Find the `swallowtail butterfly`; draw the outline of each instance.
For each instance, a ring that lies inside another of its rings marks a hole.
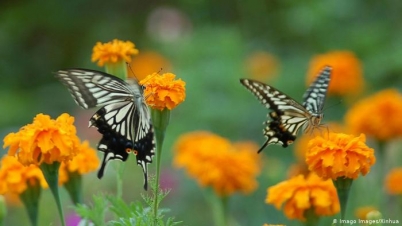
[[[144,189],[147,190],[147,179],[148,169],[147,164],[151,163],[155,148],[152,123],[151,124],[150,112],[144,100],[143,93],[143,89],[136,80],[129,80],[126,82],[119,78],[103,72],[85,69],[70,69],[66,70],[59,70],[55,76],[67,87],[75,101],[78,105],[85,109],[96,107],[102,107],[91,117],[89,126],[97,127],[99,132],[103,135],[97,147],[99,151],[104,152],[103,160],[98,173],[98,178],[102,178],[106,166],[109,161],[114,159],[126,161],[130,152],[133,152],[136,156],[138,165],[142,167],[144,175]]]
[[[323,108],[330,80],[330,78],[332,67],[326,66],[319,74],[314,82],[310,86],[305,93],[303,97],[303,105],[300,104],[293,99],[277,89],[255,80],[247,79],[240,79],[241,84],[245,86],[249,90],[259,99],[261,103],[271,110],[268,115],[271,119],[265,122],[264,134],[267,139],[263,146],[259,149],[258,153],[262,151],[268,144],[279,144],[285,147],[293,143],[300,128],[304,128],[305,133],[319,126],[323,116]]]

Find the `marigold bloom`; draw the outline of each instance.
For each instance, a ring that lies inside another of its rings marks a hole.
[[[171,73],[166,73],[161,75],[154,73],[149,75],[144,79],[140,81],[140,84],[146,86],[146,88],[144,92],[144,96],[146,96],[146,101],[148,105],[155,109],[162,110],[166,108],[171,110],[184,101],[186,96],[185,89],[185,82],[180,79],[175,80],[175,75]]]
[[[131,61],[131,67],[132,67],[135,74],[136,79],[140,80],[144,79],[147,75],[154,73],[161,70],[162,69],[165,71],[171,71],[171,63],[164,57],[157,52],[151,51],[140,51],[142,52]],[[130,76],[134,76],[131,72],[130,70],[128,74],[130,78]]]
[[[33,186],[39,184],[44,188],[48,187],[47,183],[41,171],[38,166],[32,164],[28,166],[24,166],[18,161],[16,157],[12,156],[6,156],[1,159],[0,178],[0,194],[13,193],[18,195],[25,191],[29,186]]]
[[[336,190],[331,180],[323,180],[312,172],[306,179],[304,175],[297,176],[270,187],[267,190],[267,194],[266,203],[274,205],[279,210],[283,204],[283,210],[286,216],[290,219],[298,219],[304,221],[305,219],[305,212],[311,208],[312,208],[317,216],[330,215],[334,215],[340,211],[340,207]]]
[[[308,145],[308,150],[306,154],[306,162],[309,167],[309,170],[315,172],[324,179],[330,178],[334,179],[341,177],[356,179],[360,173],[365,176],[369,171],[371,166],[375,163],[376,159],[374,155],[374,150],[365,144],[366,139],[364,133],[357,137],[341,133],[330,133],[323,136],[317,136],[310,141]]]
[[[402,136],[402,95],[395,89],[387,89],[377,93],[358,102],[346,113],[345,120],[347,125],[353,134],[364,133],[377,139],[377,140],[384,141]]]
[[[378,211],[376,210],[378,209],[372,206],[363,206],[365,207],[361,207],[357,209],[356,208],[355,215],[356,217],[361,220],[367,220],[367,216],[370,212],[374,211]]]
[[[19,161],[24,165],[35,164],[37,165],[43,163],[51,164],[55,161],[62,162],[70,159],[77,154],[77,145],[79,144],[79,140],[76,134],[76,129],[73,124],[74,118],[65,113],[64,113],[55,120],[51,119],[50,116],[42,114],[38,114],[34,119],[33,123],[22,127],[19,132],[8,134],[4,139],[4,143],[3,148],[10,147],[7,155],[16,155]]]
[[[125,42],[117,39],[114,39],[113,41],[105,43],[97,42],[93,49],[92,62],[98,61],[98,66],[102,67],[106,63],[116,63],[119,61],[131,62],[131,56],[139,53],[138,49],[135,49],[135,44],[130,41]]]
[[[395,168],[390,171],[387,176],[385,182],[385,186],[388,193],[392,195],[397,195],[402,194],[402,167],[398,167],[400,168]]]
[[[256,177],[260,171],[259,156],[254,152],[259,148],[256,144],[248,142],[243,142],[232,144],[226,139],[211,133],[202,131],[189,133],[181,136],[175,145],[175,150],[174,165],[179,168],[185,168],[190,177],[194,178],[203,187],[212,187],[217,194],[221,196],[228,196],[235,192],[249,193],[257,188],[257,184]]]
[[[68,181],[68,172],[76,172],[82,175],[88,173],[97,169],[99,165],[99,160],[97,156],[97,152],[89,146],[89,142],[88,141],[84,141],[78,148],[78,153],[71,161],[63,162],[62,163],[59,170],[59,184],[62,184]]]
[[[279,60],[273,55],[267,52],[263,51],[256,51],[249,55],[246,60],[245,64],[247,73],[251,78],[262,81],[267,81],[265,80],[273,78],[278,74],[279,68]]]
[[[363,89],[364,85],[364,81],[362,71],[362,66],[360,61],[356,57],[353,52],[347,51],[334,51],[315,56],[310,62],[309,70],[307,74],[306,84],[309,85],[315,78],[323,67],[327,65],[331,66],[333,68],[332,72],[330,85],[328,91],[329,94],[340,95],[356,94],[360,93]]]

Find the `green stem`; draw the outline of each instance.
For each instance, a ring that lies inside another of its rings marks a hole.
[[[0,195],[0,226],[3,226],[4,224],[4,219],[7,214],[7,209],[4,197],[3,195]]]
[[[206,197],[209,202],[211,206],[212,214],[215,225],[216,226],[224,226],[228,225],[227,212],[228,201],[228,197],[220,197],[217,195],[211,190],[206,190]]]
[[[58,185],[58,170],[60,166],[60,162],[55,162],[52,164],[48,164],[44,163],[40,165],[40,167],[48,184],[51,191],[56,202],[62,226],[65,226],[64,216],[62,207],[59,194]]]
[[[37,226],[38,224],[38,218],[39,202],[41,191],[41,189],[39,181],[36,181],[35,185],[31,185],[23,192],[19,195],[19,196],[25,207],[26,208],[29,219],[32,226]]]
[[[305,226],[313,226],[318,225],[319,220],[319,216],[316,215],[314,211],[314,208],[309,208],[304,214],[304,215],[306,219]]]
[[[161,111],[153,109],[151,111],[151,116],[154,127],[154,131],[156,144],[156,152],[155,156],[156,162],[156,176],[154,188],[154,205],[153,209],[154,219],[154,225],[157,226],[158,220],[158,216],[159,202],[158,198],[159,194],[160,167],[163,142],[164,141],[165,133],[168,123],[169,125],[170,116],[170,112],[167,108]]]
[[[341,209],[341,219],[345,219],[345,216],[348,198],[351,185],[352,185],[353,179],[347,178],[338,178],[335,180],[333,180],[333,182],[337,190],[339,200]]]
[[[117,173],[116,179],[117,189],[116,194],[117,198],[122,198],[123,188],[123,175],[125,167],[125,164],[120,164],[118,161],[117,163],[116,169]]]
[[[115,63],[109,63],[105,64],[105,69],[106,73],[113,75],[120,78],[121,79],[126,80],[127,78],[127,71],[126,62],[122,60]]]
[[[386,142],[382,141],[379,141],[378,144],[378,148],[376,152],[377,153],[376,158],[377,165],[379,165],[378,170],[379,170],[378,174],[379,178],[383,178],[385,174],[387,171],[386,167],[387,167],[386,161],[386,157],[385,150]]]
[[[74,204],[74,205],[81,204],[83,203],[82,192],[82,175],[77,172],[68,172],[69,179],[64,185],[64,186],[69,194],[71,199]]]

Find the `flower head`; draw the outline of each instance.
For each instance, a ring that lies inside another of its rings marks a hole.
[[[18,195],[22,193],[30,186],[34,186],[38,184],[44,188],[48,187],[47,183],[41,171],[38,166],[32,164],[28,166],[24,166],[18,161],[16,157],[12,156],[6,156],[1,159],[0,178],[0,194],[13,193]]]
[[[141,51],[141,53],[132,60],[131,65],[132,68],[135,73],[135,77],[139,80],[140,80],[144,79],[147,75],[152,74],[162,69],[165,71],[170,71],[171,69],[171,63],[165,57],[161,55],[157,52],[151,51]],[[129,76],[133,75],[132,73],[128,73]]]
[[[93,49],[92,60],[92,62],[98,61],[98,65],[101,67],[106,63],[116,63],[119,61],[131,62],[131,56],[134,55],[138,54],[139,51],[136,49],[134,43],[127,41],[126,42],[116,39],[113,40],[113,41],[105,43],[97,42]]]
[[[331,66],[333,68],[332,73],[331,80],[328,92],[329,94],[340,95],[356,94],[360,93],[363,89],[364,85],[364,79],[363,79],[361,62],[356,57],[353,52],[347,51],[333,51],[327,53],[315,56],[310,62],[309,70],[308,70],[306,83],[309,84],[313,81],[323,67],[327,65]]]
[[[328,215],[333,215],[339,212],[340,207],[336,190],[331,180],[324,180],[312,173],[306,177],[302,175],[297,176],[273,186],[267,189],[268,195],[267,193],[266,203],[274,205],[279,210],[283,204],[283,209],[286,216],[291,219],[305,220],[305,212],[312,208],[317,216]]]
[[[217,194],[221,196],[228,196],[235,192],[249,193],[256,189],[257,185],[256,177],[260,171],[259,157],[254,151],[259,149],[256,144],[248,142],[242,142],[233,144],[226,139],[214,134],[207,132],[193,132],[181,136],[175,146],[175,152],[174,165],[179,168],[185,168],[190,177],[194,178],[203,187],[212,187]]]
[[[268,79],[273,78],[278,74],[279,68],[279,60],[273,55],[267,52],[263,51],[256,51],[247,57],[245,64],[247,72],[248,75],[257,80],[261,80],[263,81]]]
[[[374,150],[365,144],[365,138],[364,133],[357,137],[341,133],[329,133],[328,135],[324,135],[324,137],[318,136],[311,140],[308,145],[308,150],[306,154],[306,162],[310,170],[316,173],[324,179],[332,178],[333,179],[340,177],[356,179],[360,173],[365,176],[369,172],[370,168],[375,162]]]
[[[81,175],[84,174],[88,173],[97,169],[99,165],[99,160],[97,156],[97,152],[89,146],[89,142],[88,141],[84,141],[83,143],[78,146],[78,153],[71,161],[63,162],[62,163],[59,170],[59,184],[62,184],[66,182],[69,178],[68,179],[69,172],[76,172]]]
[[[386,89],[356,103],[346,114],[345,119],[347,125],[352,133],[364,133],[377,139],[378,140],[383,141],[402,136],[402,95],[395,89]]]
[[[65,113],[64,113],[55,120],[51,119],[50,116],[42,114],[38,114],[34,119],[33,123],[22,127],[19,132],[8,134],[4,139],[4,143],[3,148],[9,147],[8,155],[16,156],[21,163],[25,165],[35,164],[37,165],[43,162],[50,164],[56,161],[60,162],[70,160],[77,152],[77,147],[79,143],[79,139],[76,135],[76,129],[73,124],[74,118]]]
[[[149,75],[144,79],[140,81],[140,84],[146,86],[146,88],[144,92],[144,96],[147,96],[146,101],[148,105],[155,109],[162,110],[166,108],[171,110],[184,101],[186,96],[185,89],[185,82],[180,79],[174,81],[175,75],[171,73],[167,73],[160,75],[156,73]]]
[[[388,174],[385,181],[385,186],[388,193],[392,195],[398,195],[402,194],[402,167],[397,168],[393,169],[388,173]]]

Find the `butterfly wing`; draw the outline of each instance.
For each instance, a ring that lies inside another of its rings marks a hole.
[[[300,128],[304,126],[309,121],[310,113],[305,108],[282,92],[270,86],[255,80],[247,79],[241,79],[240,82],[258,98],[263,105],[272,111],[267,115],[272,119],[266,122],[266,126],[264,130],[264,135],[268,138],[264,144],[260,149],[259,152],[270,144],[280,144],[284,147],[286,147],[296,139],[296,135]]]
[[[104,157],[100,168],[98,172],[98,178],[102,177],[105,169],[109,161],[115,159],[123,161],[127,160],[129,152],[133,152],[136,156],[137,160],[137,164],[142,168],[144,175],[144,189],[147,190],[148,181],[147,183],[148,168],[147,165],[152,162],[152,159],[154,155],[155,144],[154,141],[153,129],[151,124],[149,124],[150,128],[142,138],[134,142],[121,134],[116,132],[116,129],[113,129],[108,122],[105,115],[109,113],[106,109],[109,106],[105,106],[97,111],[92,117],[90,121],[91,125],[97,127],[99,132],[103,135],[101,140],[98,145],[98,150],[104,153]],[[113,110],[116,111],[117,107]]]
[[[83,108],[86,109],[98,106],[102,106],[113,103],[133,98],[133,93],[128,84],[120,78],[98,71],[86,69],[69,69],[67,70],[60,70],[56,72],[55,76],[68,88],[76,103]]]
[[[332,69],[330,66],[325,66],[319,74],[315,80],[309,87],[303,96],[303,106],[310,112],[317,115],[322,113],[325,100],[330,80],[331,73]]]
[[[97,176],[101,178],[109,160],[116,159],[124,161],[129,157],[127,151],[132,151],[136,153],[137,157],[137,164],[143,168],[145,179],[144,188],[147,188],[147,164],[152,162],[152,157],[154,154],[154,149],[153,132],[149,109],[144,102],[141,88],[136,81],[129,81],[128,83],[114,76],[102,72],[85,69],[71,69],[67,70],[61,70],[56,73],[56,77],[67,86],[75,101],[78,105],[86,109],[91,107],[100,106],[104,106],[93,115],[90,120],[90,126],[95,126],[103,136],[98,146],[98,150],[104,153],[103,161],[100,169]]]

